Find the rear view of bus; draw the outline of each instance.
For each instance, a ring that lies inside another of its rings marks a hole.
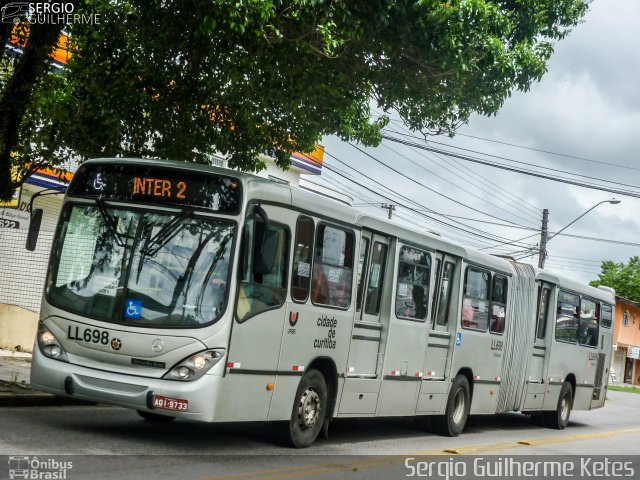
[[[146,418],[156,420],[180,415],[197,420],[212,421],[217,391],[216,384],[221,379],[231,323],[228,288],[238,233],[238,218],[242,209],[242,186],[238,179],[204,170],[175,168],[163,162],[110,160],[87,162],[78,170],[68,190],[55,239],[46,283],[32,368],[32,384],[35,389],[115,404],[136,409]]]

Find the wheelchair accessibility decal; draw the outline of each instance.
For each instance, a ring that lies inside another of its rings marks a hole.
[[[130,300],[130,299],[126,301],[125,316],[127,318],[132,318],[136,319],[141,317],[142,311],[142,301],[138,300]]]

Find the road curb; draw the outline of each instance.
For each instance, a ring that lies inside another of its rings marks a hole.
[[[94,405],[96,403],[68,397],[64,397],[46,393],[33,391],[29,388],[5,382],[0,381],[0,407],[34,407],[57,406],[85,406]]]

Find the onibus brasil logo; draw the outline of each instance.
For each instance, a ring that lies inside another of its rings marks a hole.
[[[62,461],[52,458],[38,459],[38,457],[20,456],[10,456],[8,461],[9,473],[9,479],[50,480],[66,480],[68,471],[73,468],[72,461]]]

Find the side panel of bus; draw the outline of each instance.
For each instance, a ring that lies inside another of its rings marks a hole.
[[[319,218],[292,212],[293,254],[290,264],[290,286],[278,366],[278,375],[268,420],[286,420],[291,417],[294,400],[301,375],[313,368],[320,370],[324,375],[328,390],[329,416],[334,414],[334,401],[342,390],[353,327],[356,279],[355,270],[360,233],[353,228],[329,222]]]
[[[584,295],[561,288],[557,289],[557,300],[555,305],[556,319],[551,332],[553,336],[547,376],[547,387],[543,410],[555,410],[557,406],[558,396],[564,382],[570,382],[573,388],[573,410],[591,409],[596,385],[601,385],[604,379],[604,372],[610,353],[605,351],[610,342],[610,336],[600,324],[600,316],[601,302]]]
[[[504,274],[496,273],[486,267],[464,264],[461,279],[461,294],[459,300],[461,306],[460,317],[454,348],[454,355],[450,374],[451,380],[461,371],[469,372],[473,379],[471,383],[472,393],[471,414],[484,414],[495,413],[502,369],[504,342],[504,326],[494,327],[496,319],[492,311],[491,291],[494,278],[505,278]],[[505,321],[509,321],[508,313]]]

